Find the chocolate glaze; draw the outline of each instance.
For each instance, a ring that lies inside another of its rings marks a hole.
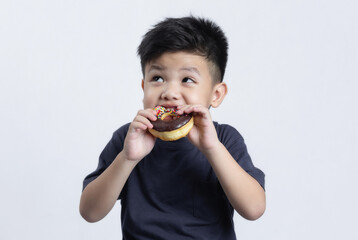
[[[171,131],[175,130],[183,126],[190,121],[190,120],[192,116],[190,114],[188,115],[183,115],[178,118],[175,119],[170,121],[164,121],[160,119],[160,118],[155,121],[151,121],[152,125],[153,125],[153,129],[159,131],[157,132],[162,132]]]

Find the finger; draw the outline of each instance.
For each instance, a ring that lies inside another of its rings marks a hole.
[[[185,113],[190,113],[190,111],[188,109],[192,106],[190,105],[180,105],[182,106],[178,106],[177,109],[177,114],[180,115],[184,114]]]
[[[179,116],[180,115],[183,114],[187,113],[185,114],[194,113],[200,113],[205,114],[207,110],[206,108],[200,105],[183,105],[182,107],[181,105],[178,111]]]
[[[133,122],[141,123],[143,125],[147,127],[145,128],[152,128],[153,126],[151,122],[146,117],[141,115],[137,115],[134,120]]]
[[[143,110],[138,111],[138,113],[136,114],[144,117],[152,121],[155,121],[157,119],[156,112],[152,109],[147,109]]]
[[[193,106],[192,107],[192,112],[196,113],[197,114],[203,115],[207,115],[209,112],[208,108],[205,107],[201,105],[195,105]]]
[[[132,122],[130,126],[130,128],[128,132],[128,133],[132,132],[136,132],[136,133],[140,131],[144,131],[143,132],[147,130],[145,129],[149,128],[145,125],[139,122]]]

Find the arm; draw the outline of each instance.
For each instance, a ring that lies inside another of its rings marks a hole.
[[[84,219],[90,222],[95,222],[100,220],[107,215],[114,205],[126,182],[130,174],[139,161],[151,151],[154,146],[155,138],[146,129],[153,127],[148,119],[156,120],[155,112],[152,109],[140,110],[137,115],[129,127],[122,151],[117,156],[109,167],[98,177],[89,184],[87,186],[82,193],[80,203],[80,213]]]
[[[256,220],[264,213],[266,206],[265,192],[259,183],[244,170],[240,166],[231,155],[225,147],[219,140],[208,109],[202,106],[182,106],[177,114],[188,113],[193,113],[195,117],[194,120],[194,126],[188,135],[189,140],[205,155],[212,167],[228,199],[235,210],[243,217],[250,220]]]
[[[249,220],[257,220],[264,212],[266,206],[265,193],[260,184],[243,169],[240,166],[233,158],[224,145],[217,141],[214,148],[203,151],[204,154],[210,163],[228,199],[233,207],[240,215]]]

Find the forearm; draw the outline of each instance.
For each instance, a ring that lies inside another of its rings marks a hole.
[[[107,215],[110,210],[112,209],[128,178],[133,169],[138,162],[136,161],[129,161],[124,158],[122,153],[120,153],[106,170],[86,187],[82,193],[80,204],[80,212],[83,218],[90,222],[95,222],[100,220]]]
[[[238,213],[245,218],[250,220],[254,220],[260,217],[264,213],[266,205],[265,192],[258,182],[243,169],[240,166],[233,158],[223,144],[218,143],[216,147],[208,151],[204,152],[217,176],[222,187],[231,204]]]

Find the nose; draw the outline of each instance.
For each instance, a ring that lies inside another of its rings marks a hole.
[[[162,95],[161,93],[161,98],[167,101],[171,101],[180,99],[180,87],[173,83],[167,83],[166,87],[163,90]]]

